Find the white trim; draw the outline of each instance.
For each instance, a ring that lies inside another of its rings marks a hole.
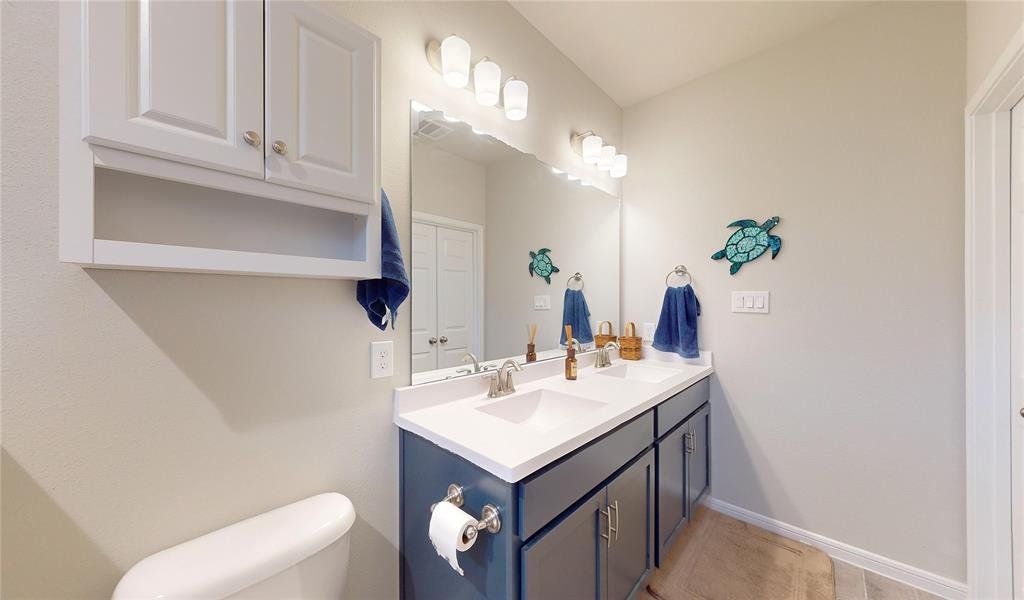
[[[484,238],[485,233],[483,225],[418,211],[412,211],[412,221],[430,225],[441,226],[466,231],[474,235],[475,267],[476,287],[474,295],[474,317],[476,324],[476,354],[483,360],[485,349],[485,307]]]
[[[1012,419],[1011,375],[1010,248],[1010,110],[1024,95],[1024,27],[1019,29],[965,110],[965,229],[966,505],[967,578],[970,598],[980,600],[1013,598],[1011,465],[1012,459],[1011,429],[1008,419]]]
[[[703,502],[710,508],[716,511],[766,530],[820,549],[830,556],[842,561],[951,600],[962,600],[967,598],[967,587],[965,583],[953,580],[827,537],[728,503],[709,496]]]

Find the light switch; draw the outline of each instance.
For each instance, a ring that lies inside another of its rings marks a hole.
[[[770,293],[766,291],[734,291],[732,294],[732,312],[737,313],[770,313]]]
[[[534,295],[534,310],[551,310],[551,299],[550,295]]]

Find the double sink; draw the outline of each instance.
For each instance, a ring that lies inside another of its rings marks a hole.
[[[606,401],[582,397],[543,387],[531,391],[514,394],[477,406],[475,410],[519,426],[538,432],[547,432],[590,412],[608,406]],[[636,363],[627,363],[592,371],[595,377],[606,377],[642,383],[660,383],[678,374],[677,370]]]

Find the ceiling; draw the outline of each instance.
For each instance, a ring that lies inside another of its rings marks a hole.
[[[844,15],[866,3],[849,1],[745,2],[724,1],[672,2],[621,1],[617,2],[543,2],[512,0],[511,4],[620,106],[627,107],[735,62],[745,59]]]

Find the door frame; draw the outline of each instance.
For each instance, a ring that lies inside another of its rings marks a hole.
[[[484,297],[485,288],[483,263],[484,259],[484,226],[443,216],[417,211],[412,211],[412,221],[435,226],[439,226],[464,231],[473,235],[474,259],[474,276],[476,280],[474,288],[474,307],[473,314],[475,335],[472,342],[479,360],[484,361],[485,344],[484,321],[485,314]]]
[[[1024,96],[1024,26],[1015,35],[965,109],[965,235],[966,511],[968,599],[1013,598],[1012,428],[1008,425],[1013,417],[1011,346],[1011,273],[1010,256],[1011,110]]]

